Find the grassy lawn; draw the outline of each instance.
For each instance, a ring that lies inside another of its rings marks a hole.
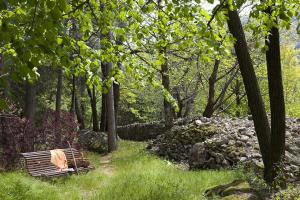
[[[96,168],[95,170],[83,175],[60,178],[50,181],[46,181],[30,177],[24,172],[13,172],[0,174],[0,200],[34,200],[38,199],[43,200],[88,199],[105,200],[185,200],[204,199],[203,192],[208,188],[223,183],[229,182],[242,176],[240,172],[227,170],[217,171],[207,170],[197,171],[185,171],[168,162],[158,158],[145,152],[145,144],[136,142],[120,141],[118,151],[113,153],[110,165],[112,174],[106,174],[100,164],[100,155],[91,153],[88,153],[88,157]]]

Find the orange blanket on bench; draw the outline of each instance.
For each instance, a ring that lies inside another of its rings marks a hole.
[[[63,150],[61,149],[53,149],[55,150],[50,150],[51,156],[51,163],[53,163],[57,168],[57,169],[61,171],[68,168],[68,166],[66,156]]]

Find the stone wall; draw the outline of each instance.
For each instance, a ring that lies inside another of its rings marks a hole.
[[[166,130],[163,122],[153,122],[149,123],[136,123],[128,125],[122,126],[118,126],[117,129],[117,133],[120,138],[126,140],[141,141],[145,141],[147,140],[156,138],[159,135],[165,132],[165,130]]]

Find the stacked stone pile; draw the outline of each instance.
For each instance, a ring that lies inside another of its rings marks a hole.
[[[259,151],[259,147],[252,120],[249,118],[237,119],[216,117],[212,118],[199,117],[186,125],[176,126],[164,134],[160,135],[154,140],[149,142],[148,149],[153,152],[168,159],[178,162],[183,162],[188,163],[191,169],[217,169],[235,166],[239,164],[250,163],[260,166],[262,166],[262,159]],[[286,169],[290,178],[297,179],[299,174],[300,160],[300,119],[287,119],[286,140]]]

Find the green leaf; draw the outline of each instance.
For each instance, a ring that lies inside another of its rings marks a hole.
[[[62,44],[63,40],[62,38],[58,37],[57,40],[57,42],[60,46]]]

